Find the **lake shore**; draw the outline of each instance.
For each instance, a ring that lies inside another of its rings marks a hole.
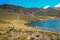
[[[60,39],[60,33],[52,32],[50,31],[39,29],[37,27],[36,28],[33,28],[34,27],[28,26],[28,25],[25,25],[26,23],[30,23],[28,21],[24,21],[24,20],[17,20],[16,18],[15,20],[5,20],[5,21],[9,21],[11,24],[8,25],[8,24],[2,24],[0,25],[1,28],[0,29],[2,28],[4,31],[1,32],[4,33],[7,35],[7,33],[11,35],[13,35],[11,37],[6,37],[12,40],[14,36],[14,39],[16,39],[21,37],[23,39],[23,38],[26,38],[26,40],[32,39],[32,38],[35,38],[36,39],[36,35],[39,35],[39,37],[37,37],[38,39],[43,38],[43,40],[45,40],[46,39],[49,40],[48,38],[50,38],[50,40],[51,40],[51,37],[52,39],[55,40],[55,39]],[[14,28],[11,30],[11,32],[9,31],[10,30],[10,28]],[[14,32],[13,30],[15,30]],[[3,35],[5,37],[5,35]],[[4,32],[7,32],[7,33]],[[45,36],[43,37],[43,36]],[[44,39],[44,38],[46,38]],[[57,37],[58,37],[58,38]],[[0,38],[1,39],[1,38]],[[54,38],[54,39],[53,39]],[[24,39],[25,40],[25,39]]]
[[[48,18],[44,18],[44,20],[41,16],[40,21],[47,20],[59,18],[60,17],[53,17],[49,16]],[[40,29],[40,27],[36,26],[32,27],[34,26],[29,25],[29,23],[34,22],[36,21],[32,21],[28,23],[25,25],[31,26],[31,27],[36,29]],[[44,30],[45,32],[49,32],[56,33],[60,34],[59,32],[56,32]],[[38,21],[40,20],[35,20]],[[43,30],[42,28],[41,30]]]

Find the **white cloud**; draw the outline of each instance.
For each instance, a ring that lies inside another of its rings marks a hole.
[[[56,7],[60,7],[60,3],[55,6]]]
[[[43,8],[44,9],[50,8],[49,7],[49,5],[48,5]]]

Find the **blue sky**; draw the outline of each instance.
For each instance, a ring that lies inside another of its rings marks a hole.
[[[12,4],[22,6],[28,8],[35,7],[39,8],[43,8],[44,6],[49,5],[50,7],[54,7],[56,4],[60,3],[60,0],[0,0],[0,4]]]

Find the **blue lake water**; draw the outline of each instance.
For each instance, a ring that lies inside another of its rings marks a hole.
[[[41,28],[42,29],[54,32],[59,32],[60,34],[60,18],[55,18],[57,19],[53,19],[40,21],[31,22],[30,25],[33,26],[37,26]]]

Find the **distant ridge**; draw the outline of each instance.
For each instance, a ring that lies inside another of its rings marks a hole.
[[[18,12],[20,12],[20,10],[24,10],[24,7],[14,5],[8,4],[2,4],[4,5],[0,5],[0,8],[13,11]]]
[[[29,14],[35,15],[39,16],[37,15],[46,16],[60,16],[60,10],[55,10],[57,9],[55,8],[51,8],[48,6],[46,6],[46,9],[40,8],[25,8],[21,6],[18,6],[10,4],[2,4],[4,5],[0,5],[0,9],[8,10],[11,11],[19,13],[23,13],[22,12],[26,14],[26,13]],[[60,9],[60,7],[58,8],[59,9]],[[33,13],[34,14],[32,14],[32,13]]]

